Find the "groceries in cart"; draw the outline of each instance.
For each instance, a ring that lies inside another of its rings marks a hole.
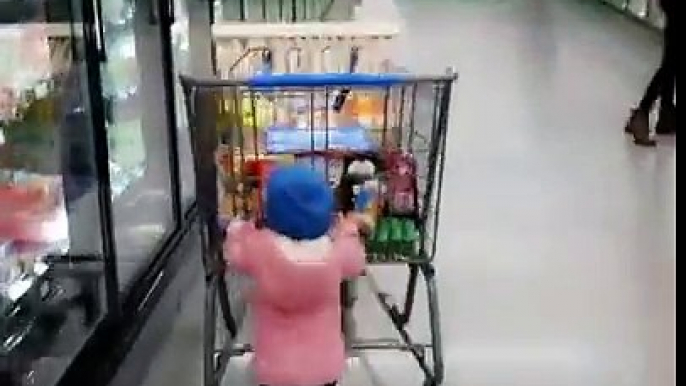
[[[416,167],[410,154],[393,151],[379,153],[353,154],[330,153],[302,154],[287,157],[283,155],[254,158],[246,157],[242,159],[240,168],[229,167],[232,173],[227,173],[226,161],[220,168],[226,171],[222,174],[233,183],[223,185],[220,209],[225,217],[240,217],[251,216],[259,219],[265,217],[264,206],[269,199],[264,190],[272,171],[285,165],[294,164],[312,169],[328,181],[329,185],[334,189],[336,201],[335,211],[344,214],[353,214],[359,219],[361,228],[368,241],[371,252],[379,254],[401,254],[411,256],[414,252],[418,238],[418,217]]]
[[[225,139],[216,154],[220,176],[221,203],[220,208],[222,217],[251,217],[263,218],[264,187],[271,170],[278,166],[295,163],[309,166],[324,175],[336,192],[337,210],[343,213],[356,213],[363,221],[365,233],[377,250],[387,253],[411,253],[416,246],[419,211],[417,192],[417,166],[413,155],[400,147],[392,137],[395,132],[402,131],[403,127],[389,127],[391,121],[402,121],[391,114],[398,104],[383,90],[329,90],[278,92],[268,88],[257,88],[244,95],[239,93],[229,94],[222,103],[225,107],[241,103],[241,121],[226,119],[219,123],[221,136]],[[397,228],[398,222],[403,231],[385,231]]]

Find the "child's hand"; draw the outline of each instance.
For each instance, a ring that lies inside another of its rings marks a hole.
[[[353,234],[366,233],[371,230],[371,225],[368,217],[364,214],[352,212],[345,215],[339,213],[337,228],[338,226],[339,233],[348,234]]]
[[[255,222],[236,217],[226,221],[225,230],[225,234],[228,236],[234,235],[242,229],[246,229],[248,227],[254,228],[254,223]]]
[[[227,235],[235,232],[239,229],[243,227],[247,222],[245,220],[238,218],[231,220],[226,228]]]
[[[336,226],[338,233],[351,234],[358,233],[359,229],[357,222],[351,214],[346,215],[341,213],[339,213]]]
[[[231,220],[226,226],[225,230],[226,236],[224,243],[224,256],[231,267],[239,272],[250,274],[254,268],[254,259],[255,255],[250,243],[255,243],[256,231],[253,222],[235,218]]]
[[[368,234],[372,232],[374,227],[374,219],[371,214],[363,213],[355,213],[354,216],[359,228],[363,233]]]

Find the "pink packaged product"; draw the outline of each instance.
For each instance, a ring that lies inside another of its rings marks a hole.
[[[416,215],[418,210],[417,195],[417,168],[416,161],[413,156],[409,153],[398,151],[394,151],[387,153],[385,158],[386,180],[386,198],[390,215],[412,216]]]
[[[63,237],[66,231],[65,222],[65,214],[63,201],[59,197],[59,187],[51,180],[45,180],[31,184],[4,184],[0,185],[0,239],[16,241],[41,243],[54,241]]]

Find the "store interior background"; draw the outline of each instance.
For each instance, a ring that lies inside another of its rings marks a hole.
[[[238,0],[51,0],[29,1],[0,1],[0,293],[0,385],[72,386],[76,380],[90,384],[167,385],[185,375],[197,378],[199,317],[202,287],[194,196],[194,179],[185,108],[177,77],[181,72],[208,76],[214,71],[210,27],[212,21],[241,19]],[[574,79],[583,66],[574,55],[599,55],[595,69],[618,65],[614,74],[597,70],[596,79],[611,79],[614,85],[593,103],[612,103],[617,114],[630,106],[659,55],[659,37],[655,30],[663,24],[654,0],[607,0],[617,13],[596,1],[570,0],[571,6],[549,5],[543,0],[520,0],[506,6],[497,1],[430,1],[425,4],[405,0],[397,2],[406,27],[397,46],[397,64],[423,72],[443,72],[446,66],[455,64],[467,79],[458,88],[453,127],[459,131],[452,138],[456,157],[451,172],[458,176],[444,187],[466,201],[492,192],[472,191],[483,177],[479,162],[494,162],[496,150],[508,155],[527,140],[509,132],[507,125],[547,126],[553,118],[535,109],[520,111],[517,119],[484,119],[484,106],[497,110],[545,101],[545,92],[489,99],[488,86],[504,90],[534,88],[542,75],[561,88],[565,78],[533,52],[554,44],[537,28],[527,28],[527,23],[548,26],[557,36],[573,30],[562,57],[568,61],[567,79]],[[263,7],[262,0],[245,0],[246,20],[314,20],[326,10],[330,19],[393,17],[382,2],[362,1],[364,10],[355,15],[353,0],[304,0],[294,10],[287,5]],[[663,225],[670,212],[671,163],[676,149],[662,148],[655,159],[632,155],[631,161],[656,170],[654,181],[641,174],[636,184],[658,184],[654,191],[635,185],[639,198],[670,201],[641,204],[660,213],[650,220]],[[623,312],[622,305],[593,303],[595,307],[606,307],[607,329],[620,316],[657,312],[655,324],[670,318],[671,275],[656,292],[617,297],[629,301],[639,297],[650,303],[664,295],[662,306]],[[614,244],[594,238],[609,255],[672,256],[672,239],[655,232],[672,230],[669,224],[635,230],[648,240],[636,250],[617,251]],[[448,261],[461,257],[440,256],[447,274],[466,281],[454,285],[443,277],[444,299],[473,287],[482,289],[480,301],[507,306],[474,280],[490,281],[495,273],[465,277],[453,268],[471,268],[469,257],[457,266]],[[650,385],[663,386],[672,361],[667,357],[662,365],[659,351],[669,345],[670,331],[652,340],[650,333],[657,325],[637,323],[630,328],[645,329],[649,368]],[[477,313],[470,318],[446,305],[446,331],[459,340],[483,321],[509,317],[507,312]],[[460,232],[463,242],[487,246],[498,256],[517,243],[496,242],[469,231],[477,223],[443,222],[445,232]],[[590,160],[606,151],[597,147],[623,139],[605,126],[600,134],[588,134],[596,143],[586,144]],[[514,66],[501,72],[478,71],[493,59],[506,60],[505,49]],[[480,217],[465,205],[454,206],[447,216],[472,220]],[[543,141],[552,147],[526,162],[548,162],[543,156],[562,149],[553,135]],[[460,144],[487,142],[498,148],[486,153],[464,151]],[[588,121],[575,117],[568,122],[589,127],[618,124],[610,118]],[[638,291],[619,276],[614,276],[619,291]],[[184,351],[185,367],[168,358],[174,350]],[[479,41],[487,38],[515,42],[511,51],[493,42]],[[431,61],[416,53],[432,41]],[[659,281],[671,265],[664,269],[646,268]],[[491,134],[458,128],[497,127]],[[494,172],[487,179],[507,181],[510,177]],[[17,193],[31,214],[16,208]],[[607,154],[620,158],[625,153],[611,146]],[[384,332],[384,327],[369,325],[369,333]],[[619,260],[612,260],[617,271],[627,273]],[[437,25],[452,33],[436,37]],[[514,256],[497,264],[520,264]],[[646,363],[639,356],[621,363]],[[471,308],[466,295],[459,295],[464,307]],[[593,285],[580,290],[593,298]],[[507,184],[493,184],[490,189],[508,189]],[[607,238],[635,235],[631,230]],[[589,275],[599,268],[589,262]],[[450,323],[457,320],[468,324],[453,327]],[[456,250],[477,250],[464,244]],[[540,140],[543,134],[524,131]],[[631,15],[637,22],[627,20],[621,12]],[[574,178],[575,169],[563,169]],[[597,106],[592,111],[606,118]],[[492,218],[495,225],[504,211]],[[490,78],[493,83],[472,80]]]

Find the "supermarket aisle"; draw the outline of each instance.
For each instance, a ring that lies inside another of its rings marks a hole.
[[[400,57],[410,68],[424,72],[437,71],[452,63],[461,71],[449,147],[440,251],[438,259],[448,379],[446,385],[485,386],[666,386],[674,384],[675,326],[675,141],[664,140],[657,149],[636,149],[620,133],[627,109],[640,93],[659,55],[659,42],[652,34],[593,2],[532,0],[422,1],[400,0],[401,11],[408,20]],[[196,303],[184,310],[166,347],[152,369],[147,386],[200,385],[200,291],[188,296]],[[419,386],[414,366],[395,357],[373,355],[366,358],[372,372],[357,364],[344,385]],[[358,309],[363,335],[391,333],[367,298]],[[228,378],[225,385],[242,386],[240,369]],[[393,287],[395,271],[379,272],[384,283]],[[420,321],[414,327],[420,332],[424,326]]]

